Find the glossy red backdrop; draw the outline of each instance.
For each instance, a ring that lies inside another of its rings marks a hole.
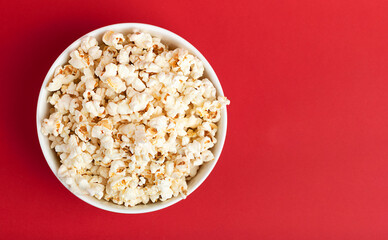
[[[1,83],[1,150],[0,239],[11,239],[239,239],[388,239],[388,2],[372,0],[340,0],[218,1],[214,0],[202,1],[69,1],[3,1],[0,9]],[[37,140],[35,124],[35,111],[38,94],[44,76],[55,59],[67,46],[82,35],[98,27],[121,22],[142,22],[164,27],[184,37],[200,50],[213,66],[231,103],[228,109],[228,133],[224,150],[217,166],[203,185],[186,200],[161,211],[139,215],[122,215],[99,210],[77,199],[58,182],[45,162]]]

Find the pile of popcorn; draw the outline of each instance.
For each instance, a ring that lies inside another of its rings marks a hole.
[[[47,100],[52,106],[49,117],[42,122],[42,133],[48,137],[61,162],[58,172],[59,177],[77,194],[88,194],[97,198],[128,206],[166,200],[180,194],[184,197],[187,193],[187,181],[196,175],[198,168],[204,163],[214,159],[211,149],[217,141],[215,137],[221,109],[230,103],[224,96],[216,97],[216,90],[210,81],[202,77],[204,70],[202,62],[186,50],[179,48],[170,50],[157,38],[147,33],[136,31],[126,36],[119,32],[108,31],[103,36],[101,44],[93,36],[83,39],[79,48],[70,53],[69,64],[57,67],[52,80],[46,88],[52,93]]]

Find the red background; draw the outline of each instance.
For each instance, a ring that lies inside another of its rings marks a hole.
[[[152,239],[388,239],[388,1],[295,0],[263,1],[125,1],[2,1],[0,10],[1,82],[1,149],[0,238],[12,239]],[[213,66],[231,103],[228,109],[228,134],[223,152],[218,164],[205,183],[186,200],[161,211],[139,215],[126,215],[107,212],[93,207],[79,200],[64,188],[51,172],[42,155],[36,134],[35,111],[39,89],[47,71],[59,54],[71,43],[82,35],[98,27],[121,22],[142,22],[164,27],[184,37],[200,50]]]

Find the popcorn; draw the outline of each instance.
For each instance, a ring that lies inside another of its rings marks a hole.
[[[138,78],[133,78],[133,80],[131,82],[132,86],[135,90],[139,92],[143,91],[146,87],[144,83]]]
[[[94,46],[90,48],[89,47],[88,53],[90,57],[94,60],[96,60],[100,58],[102,54],[102,52],[98,46]]]
[[[48,91],[55,91],[59,90],[62,86],[70,83],[79,77],[80,73],[77,69],[70,65],[65,65],[63,68],[60,66],[57,67],[54,72],[54,76],[53,80],[49,84],[47,88]]]
[[[130,109],[134,112],[140,111],[145,109],[148,103],[152,100],[153,100],[153,96],[150,95],[146,93],[138,93],[133,96],[131,101],[129,104]]]
[[[201,157],[203,162],[207,162],[213,160],[214,158],[214,156],[212,152],[208,150],[204,150],[206,151],[202,152]]]
[[[204,67],[202,63],[199,59],[195,58],[194,59],[192,65],[191,64],[192,72],[191,71],[190,75],[193,79],[197,79],[202,76],[204,71]]]
[[[152,47],[153,45],[153,41],[151,35],[147,33],[140,32],[136,32],[133,34],[131,34],[129,38],[131,42],[132,41],[136,43],[134,44],[141,49],[147,49]]]
[[[98,44],[97,40],[93,37],[89,37],[89,36],[85,38],[81,41],[81,47],[80,47],[83,51],[83,52],[87,53],[88,52],[90,48],[97,46]]]
[[[91,117],[95,117],[98,116],[104,112],[104,107],[101,107],[99,102],[97,101],[89,101],[85,103],[84,102],[83,106],[85,110],[85,111],[89,113]]]
[[[91,136],[94,138],[102,139],[103,137],[107,135],[111,135],[112,131],[112,126],[108,121],[104,120],[103,120],[98,123],[92,128]]]
[[[158,116],[160,117],[156,117],[149,121],[149,126],[156,129],[158,132],[165,131],[165,130],[167,127],[168,118],[164,116]]]
[[[74,67],[78,69],[83,69],[87,67],[95,65],[94,64],[93,59],[82,51],[83,50],[74,50],[70,55],[71,59],[69,61],[70,64]]]
[[[89,141],[90,139],[90,135],[91,127],[87,124],[82,124],[78,126],[75,130],[75,132],[80,139],[85,142]]]
[[[85,176],[77,174],[75,170],[70,168],[68,168],[64,165],[61,165],[58,171],[59,176],[65,183],[69,185],[70,189],[77,194],[87,194],[96,197],[97,199],[101,199],[104,193],[105,188],[103,184],[101,184],[101,178],[95,176],[93,177],[86,175]]]
[[[214,160],[212,149],[216,143],[217,123],[221,117],[221,110],[230,103],[226,97],[216,95],[216,89],[208,79],[202,78],[204,70],[202,62],[184,49],[167,50],[159,38],[153,37],[147,33],[136,31],[126,37],[121,33],[109,31],[103,35],[101,45],[94,37],[86,37],[81,42],[81,46],[70,54],[69,64],[55,69],[53,78],[46,88],[53,93],[48,98],[48,103],[52,105],[49,117],[42,122],[42,132],[51,142],[51,146],[59,156],[61,164],[57,175],[75,194],[85,194],[126,206],[162,201],[181,195],[185,197],[187,193],[187,182],[196,175],[201,164]]]
[[[112,46],[119,50],[123,48],[123,44],[125,39],[124,38],[123,34],[119,33],[115,33],[114,31],[109,31],[104,34],[102,39],[105,44],[109,46]]]
[[[114,141],[112,137],[107,135],[106,135],[102,137],[100,141],[101,143],[101,147],[105,149],[110,150],[113,148]]]
[[[197,108],[196,113],[199,116],[208,121],[213,122],[218,122],[220,118],[220,113],[222,106],[229,103],[228,100],[226,100],[222,98],[219,97],[218,100],[212,101],[206,101],[203,105],[202,107]]]
[[[118,67],[114,63],[110,63],[105,66],[105,71],[100,78],[103,79],[109,78],[110,77],[114,77],[116,76]]]
[[[56,107],[57,111],[63,113],[67,113],[65,112],[69,111],[70,106],[72,99],[72,97],[70,95],[66,94],[64,94],[59,100],[55,107]]]
[[[120,93],[126,90],[126,87],[124,82],[118,77],[111,77],[113,78],[108,78],[103,81],[104,82],[108,84],[108,86],[112,88],[116,93]]]
[[[110,114],[112,116],[118,115],[117,114],[118,105],[117,104],[113,102],[109,102],[107,105],[106,109],[109,115]]]
[[[46,136],[50,134],[57,136],[62,132],[64,126],[61,120],[62,116],[59,112],[54,112],[56,113],[51,114],[49,118],[50,119],[45,119],[42,124],[42,133]]]
[[[128,65],[120,64],[118,67],[118,74],[120,78],[125,79],[131,77],[135,77],[138,75],[134,73],[135,71],[135,67],[132,65]]]
[[[116,160],[111,163],[111,164],[109,172],[109,177],[118,176],[122,176],[124,177],[126,173],[126,168],[125,163],[119,160]]]
[[[152,63],[147,64],[145,68],[145,71],[151,73],[157,73],[161,72],[162,68],[161,70],[161,67],[156,64],[151,62]]]
[[[128,64],[129,62],[129,58],[130,52],[132,48],[130,45],[128,45],[126,46],[120,50],[120,51],[117,57],[117,61],[122,64]]]

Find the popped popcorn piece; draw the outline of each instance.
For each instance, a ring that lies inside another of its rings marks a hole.
[[[51,146],[59,156],[61,164],[57,175],[75,194],[85,194],[126,206],[132,206],[166,200],[179,195],[187,196],[187,182],[196,175],[200,165],[215,159],[211,150],[216,143],[217,123],[221,116],[221,110],[230,103],[228,99],[217,95],[216,89],[208,79],[202,78],[204,70],[202,62],[196,57],[184,49],[169,50],[159,39],[147,33],[136,31],[125,38],[122,33],[108,31],[103,35],[101,44],[94,37],[87,37],[81,41],[81,46],[70,54],[69,65],[57,67],[52,80],[46,88],[52,93],[47,100],[52,106],[49,117],[42,122],[42,132],[51,142]]]
[[[131,42],[132,41],[135,42],[136,46],[140,48],[141,49],[145,48],[146,49],[151,48],[153,45],[153,40],[150,34],[142,32],[136,32],[133,34],[131,34],[129,38]]]
[[[98,42],[97,42],[96,38],[88,36],[89,37],[84,38],[81,42],[81,47],[80,47],[83,51],[83,52],[87,53],[88,52],[90,48],[97,46],[98,46]]]
[[[94,60],[96,60],[100,58],[102,54],[102,50],[100,50],[99,46],[94,46],[90,48],[89,47],[88,53],[90,57]]]
[[[126,167],[124,162],[119,160],[116,160],[111,163],[111,164],[109,172],[109,177],[118,176],[122,176],[123,178],[126,174]]]
[[[87,67],[95,65],[94,64],[93,60],[89,55],[85,54],[82,50],[75,50],[70,53],[71,60],[70,58],[69,63],[74,67],[78,69],[83,69]]]
[[[117,74],[117,69],[118,69],[117,65],[113,63],[110,63],[105,66],[105,74],[104,72],[100,78],[103,79],[105,79],[111,77],[115,77]]]
[[[143,91],[146,87],[144,83],[138,78],[133,78],[132,81],[132,86],[135,90],[139,92]]]
[[[167,127],[168,118],[165,116],[159,116],[154,118],[149,121],[149,126],[156,129],[158,132],[165,131],[165,130]]]
[[[138,93],[133,96],[131,101],[129,104],[130,109],[134,112],[140,111],[145,109],[150,101],[154,99],[153,96],[150,95],[144,92],[142,93]]]
[[[115,33],[114,31],[109,31],[104,34],[102,39],[105,44],[109,46],[112,46],[119,50],[123,48],[123,44],[125,40],[123,34],[119,33]]]
[[[83,104],[84,110],[90,114],[92,118],[98,116],[104,112],[104,107],[100,106],[100,103],[97,101],[90,101]]]
[[[57,67],[54,72],[54,76],[53,80],[49,84],[47,88],[48,91],[56,91],[60,89],[61,89],[62,85],[65,85],[70,83],[76,79],[80,76],[80,74],[79,70],[70,65],[65,65],[63,68],[60,66]]]
[[[90,133],[91,129],[90,125],[86,124],[80,124],[75,130],[75,132],[80,139],[85,142],[89,141],[90,139]]]
[[[58,112],[54,112],[56,113],[51,114],[49,118],[50,119],[45,119],[42,124],[42,133],[46,136],[50,134],[57,136],[62,132],[64,126],[62,122],[61,121],[62,115]]]
[[[117,93],[120,93],[126,90],[126,87],[124,82],[118,77],[112,77],[104,80],[108,85],[110,87]]]
[[[101,147],[105,149],[110,150],[113,148],[114,142],[113,138],[110,136],[106,135],[102,137],[100,141],[101,143]]]
[[[129,45],[126,46],[120,50],[120,51],[117,57],[117,61],[122,64],[128,64],[129,62],[129,57],[132,47]]]

